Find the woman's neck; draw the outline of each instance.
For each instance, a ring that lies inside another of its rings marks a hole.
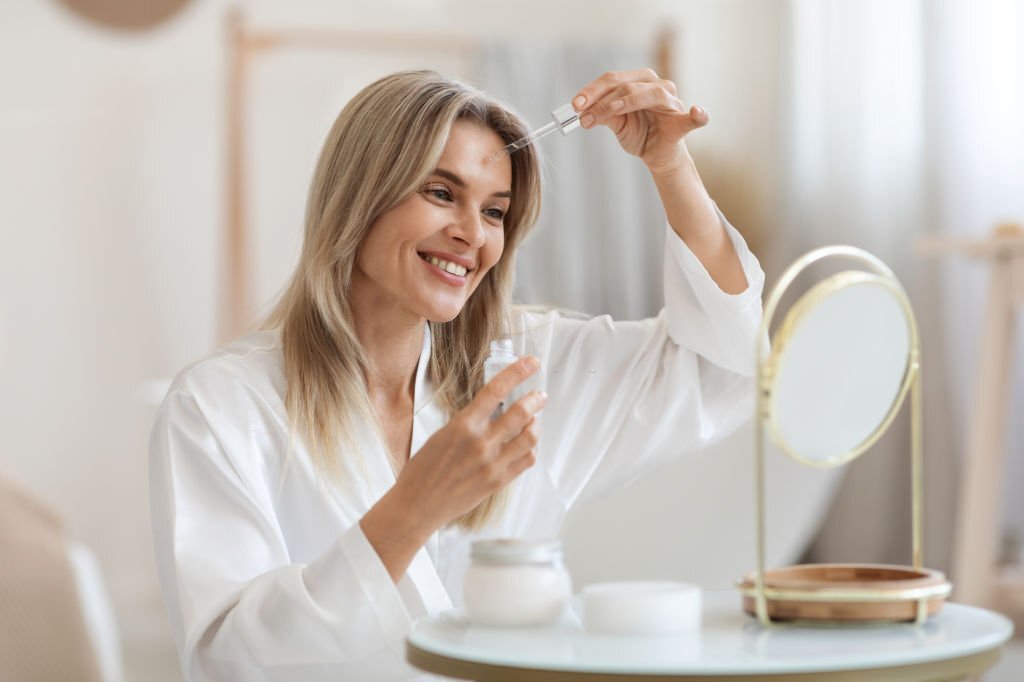
[[[400,407],[406,404],[411,404],[414,394],[416,372],[423,345],[425,320],[379,310],[373,311],[360,310],[354,306],[355,327],[357,336],[366,353],[370,370],[365,378],[370,395],[375,404],[390,407]]]

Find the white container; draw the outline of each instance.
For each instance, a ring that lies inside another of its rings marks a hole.
[[[471,551],[471,563],[464,577],[464,599],[467,615],[474,624],[491,626],[518,627],[538,626],[552,623],[560,619],[571,598],[571,579],[562,561],[561,541],[555,540],[534,541],[515,539],[499,539],[474,542]]]
[[[588,632],[602,634],[641,635],[675,635],[698,632],[701,626],[702,595],[699,587],[683,583],[654,581],[600,583],[588,586],[583,591],[583,624]]]

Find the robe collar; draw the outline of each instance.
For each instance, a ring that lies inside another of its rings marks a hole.
[[[434,556],[438,555],[439,531],[429,539],[427,545],[419,549],[399,583],[398,587],[412,615],[436,614],[452,608],[452,602],[438,573],[438,569],[427,547],[432,548]],[[431,336],[429,323],[425,323],[423,344],[416,371],[413,401],[413,427],[410,458],[423,447],[428,438],[446,423],[445,416],[433,400],[433,389],[427,373],[431,352]],[[375,461],[379,463],[373,494],[377,500],[394,484],[395,478],[387,457],[384,442],[377,445],[382,449]]]

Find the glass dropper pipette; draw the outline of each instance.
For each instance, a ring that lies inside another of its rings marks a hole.
[[[551,113],[553,121],[533,131],[527,135],[507,145],[494,154],[495,158],[505,153],[509,155],[522,148],[557,130],[565,135],[580,127],[579,114],[569,103],[558,108]]]

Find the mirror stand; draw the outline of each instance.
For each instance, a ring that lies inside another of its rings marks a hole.
[[[908,298],[893,272],[874,255],[851,246],[829,246],[807,253],[787,269],[767,299],[757,350],[756,449],[755,453],[757,568],[738,583],[745,610],[766,627],[783,621],[839,624],[912,621],[919,624],[938,611],[952,588],[942,573],[924,568],[922,544],[922,416],[919,344],[916,324]],[[787,455],[808,466],[829,468],[848,463],[870,448],[890,426],[909,392],[911,405],[912,513],[912,567],[865,564],[810,564],[770,570],[765,568],[766,536],[764,448],[766,432]],[[863,270],[845,271],[821,281],[792,304],[769,349],[769,331],[780,301],[798,276],[814,263],[837,258],[855,261]],[[836,381],[821,378],[822,368],[835,369]]]

